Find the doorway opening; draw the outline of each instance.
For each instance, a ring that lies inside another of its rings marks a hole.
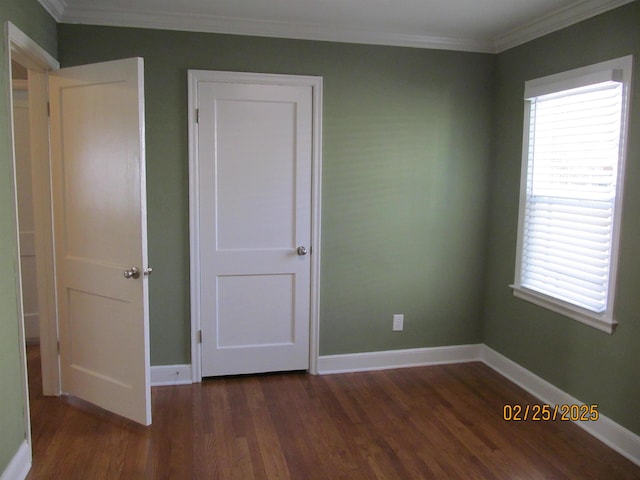
[[[16,61],[12,61],[11,65],[12,79],[12,103],[13,137],[15,168],[16,195],[18,218],[18,237],[19,244],[23,315],[25,335],[25,339],[28,345],[39,345],[38,294],[36,272],[36,255],[34,237],[33,196],[30,151],[28,83],[28,70]]]
[[[59,63],[55,59],[12,24],[7,22],[5,36],[9,61],[8,80],[10,87],[9,105],[14,179],[14,206],[20,238],[18,250],[25,254],[18,264],[16,283],[18,294],[17,305],[20,322],[19,349],[23,363],[23,385],[24,421],[27,445],[31,451],[31,432],[26,354],[26,340],[36,341],[40,344],[42,391],[44,395],[60,395],[60,381],[57,357],[57,325],[53,255],[53,232],[52,228],[49,165],[49,146],[47,104],[47,71],[59,68]],[[37,312],[37,327],[34,321],[34,305]],[[25,316],[30,323],[25,334]],[[23,291],[22,286],[30,283]]]
[[[28,69],[13,59],[11,63],[11,80],[12,100],[11,105],[13,128],[12,132],[13,142],[15,193],[17,211],[18,243],[20,255],[19,264],[21,296],[23,340],[26,344],[27,364],[26,375],[29,388],[29,411],[33,411],[33,403],[35,396],[42,396],[42,358],[40,354],[40,332],[38,290],[36,264],[38,259],[35,244],[34,210],[31,161],[30,152],[31,148],[28,82]]]
[[[144,154],[144,107],[143,59],[137,58],[60,69],[57,61],[11,23],[6,23],[5,39],[9,58],[8,79],[15,73],[24,90],[23,107],[21,123],[14,117],[13,90],[9,91],[9,116],[12,145],[27,144],[30,168],[23,155],[12,147],[12,190],[17,231],[26,239],[17,250],[27,252],[31,242],[32,255],[16,273],[17,311],[21,323],[19,337],[22,371],[26,441],[31,446],[26,339],[37,340],[40,346],[43,395],[61,395],[63,379],[64,392],[146,425],[151,423],[148,320],[148,276],[151,272],[146,259],[146,206]],[[110,237],[103,236],[96,241],[84,234],[88,230],[95,232],[86,218],[95,219],[96,205],[106,205],[105,197],[114,191],[114,184],[127,190],[115,198],[125,199],[111,206],[105,228],[118,238],[128,239],[130,249],[122,248]],[[25,334],[24,319],[34,308],[37,304],[38,328]],[[126,343],[129,358],[104,355],[104,351]],[[124,152],[104,147],[114,137]],[[118,304],[119,309],[113,309],[104,303],[108,297]],[[35,288],[21,289],[31,275]],[[113,250],[122,257],[98,257],[100,253],[110,254]],[[77,259],[88,260],[85,270],[79,268]],[[107,183],[100,167],[112,174]],[[86,189],[85,185],[99,184],[102,189]],[[100,182],[88,181],[86,175],[100,178]],[[113,394],[118,387],[128,395]],[[96,116],[91,113],[108,111],[105,115]],[[136,235],[119,235],[122,230]],[[23,302],[36,296],[38,301]],[[79,380],[77,371],[86,376]],[[56,223],[54,240],[54,206]],[[76,249],[69,254],[69,245]]]

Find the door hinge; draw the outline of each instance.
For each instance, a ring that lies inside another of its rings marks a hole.
[[[61,341],[57,340],[57,344],[56,346],[57,350],[57,354],[60,355],[60,342]]]
[[[198,330],[197,335],[197,343],[201,344],[202,342],[202,330]]]
[[[50,102],[47,102],[47,117],[50,117]]]
[[[199,110],[200,109],[196,108],[195,113],[195,123],[198,124],[199,124]]]

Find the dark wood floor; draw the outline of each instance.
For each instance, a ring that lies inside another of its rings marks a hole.
[[[34,460],[29,479],[295,479],[448,479],[640,479],[640,468],[568,422],[505,422],[502,418],[503,404],[536,403],[535,399],[481,363],[477,363],[325,376],[314,376],[298,373],[214,379],[196,385],[153,388],[153,425],[146,429],[71,398],[44,398],[41,393],[38,347],[28,347]]]

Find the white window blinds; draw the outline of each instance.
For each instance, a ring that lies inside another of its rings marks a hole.
[[[613,223],[613,213],[617,185],[622,95],[622,85],[616,81],[599,84],[537,97],[530,100],[529,164],[522,259],[521,285],[561,299],[596,312],[606,310]]]
[[[572,312],[579,317],[591,317],[609,324],[614,323],[612,316],[621,199],[627,96],[631,59],[625,58],[529,82],[525,86],[526,107],[523,158],[523,172],[518,239],[518,246],[514,294],[562,313]]]

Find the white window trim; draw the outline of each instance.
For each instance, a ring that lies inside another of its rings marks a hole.
[[[526,201],[530,118],[530,101],[525,101],[522,160],[515,276],[514,284],[512,286],[514,296],[610,334],[614,332],[617,323],[614,314],[622,209],[625,164],[627,155],[627,143],[633,56],[627,56],[548,76],[525,82],[525,100],[545,94],[614,79],[623,83],[620,155],[617,186],[614,208],[613,231],[607,306],[605,312],[597,313],[527,288],[520,284],[521,272]]]

